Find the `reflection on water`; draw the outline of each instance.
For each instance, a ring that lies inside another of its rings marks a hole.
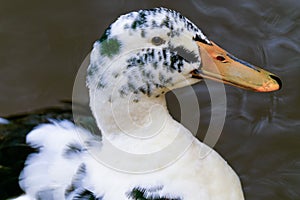
[[[247,199],[300,199],[300,133],[299,92],[300,56],[300,31],[299,27],[300,13],[300,4],[299,0],[253,1],[243,1],[193,0],[183,2],[165,1],[159,3],[155,1],[92,1],[34,2],[30,3],[18,0],[4,3],[0,6],[0,58],[1,62],[0,71],[0,115],[8,115],[56,104],[60,99],[71,99],[73,82],[78,68],[86,55],[91,49],[93,41],[97,39],[108,25],[119,15],[135,9],[162,6],[177,10],[192,20],[196,24],[213,40],[229,51],[241,58],[257,65],[262,66],[280,76],[283,82],[283,87],[281,91],[269,94],[259,94],[230,87],[226,87],[228,100],[227,118],[223,134],[215,148],[225,157],[241,177]],[[194,87],[198,95],[201,109],[200,138],[202,138],[209,122],[210,112],[210,102],[205,84],[199,84]],[[175,117],[179,114],[173,99],[169,94],[169,106]]]

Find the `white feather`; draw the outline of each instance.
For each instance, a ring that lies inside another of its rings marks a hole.
[[[29,133],[27,137],[27,143],[33,147],[39,147],[39,153],[34,153],[29,156],[25,164],[26,166],[20,176],[20,186],[29,195],[33,196],[42,191],[53,190],[58,199],[63,199],[65,190],[69,185],[78,167],[82,161],[80,154],[70,159],[65,158],[63,155],[68,145],[75,143],[85,146],[86,140],[92,136],[85,130],[77,127],[69,121],[64,121],[58,122],[58,121],[53,124],[44,124],[39,126]]]

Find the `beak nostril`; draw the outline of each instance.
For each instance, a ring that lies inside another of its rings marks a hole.
[[[280,90],[282,86],[282,82],[279,77],[278,77],[274,75],[268,75],[277,82],[279,86],[279,90]]]
[[[225,59],[223,56],[217,56],[216,59],[222,62],[226,60]]]

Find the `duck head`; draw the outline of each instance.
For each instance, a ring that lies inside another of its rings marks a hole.
[[[224,50],[206,37],[197,26],[177,12],[163,8],[154,8],[156,9],[142,10],[124,15],[120,17],[108,28],[100,39],[95,42],[91,57],[91,63],[88,70],[88,84],[90,88],[99,89],[104,89],[115,84],[118,79],[124,79],[117,89],[121,97],[131,94],[135,95],[135,101],[137,101],[141,95],[153,96],[171,89],[193,84],[204,78],[210,79],[246,89],[262,92],[274,91],[280,89],[281,85],[280,79],[275,75],[260,68],[239,59]]]

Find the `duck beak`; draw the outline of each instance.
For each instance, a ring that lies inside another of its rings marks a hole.
[[[279,90],[281,87],[281,80],[275,75],[269,72],[239,59],[230,54],[226,51],[214,43],[206,44],[203,42],[196,41],[198,46],[201,57],[201,64],[200,68],[191,72],[193,78],[205,78],[213,80],[245,89],[253,90],[259,92],[267,92]]]

